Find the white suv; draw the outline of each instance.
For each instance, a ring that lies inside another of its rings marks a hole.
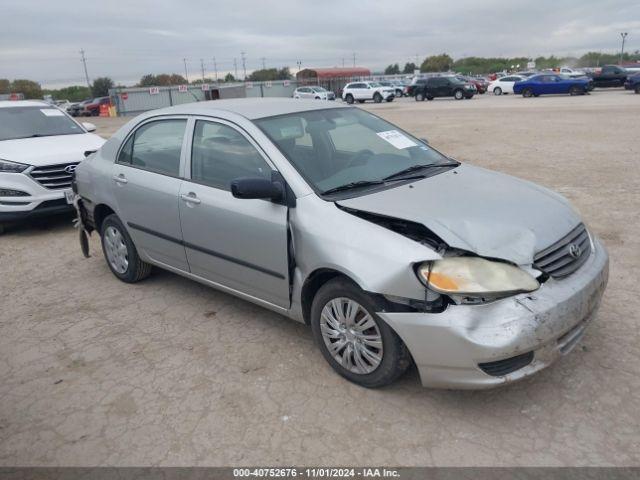
[[[348,103],[351,104],[357,101],[362,104],[367,100],[372,100],[377,103],[379,103],[385,100],[390,103],[395,97],[395,89],[392,87],[386,87],[376,82],[352,82],[345,86],[342,93],[342,99]]]
[[[76,166],[84,159],[85,151],[94,151],[100,148],[105,140],[98,136],[89,132],[95,131],[96,127],[89,123],[80,124],[60,109],[42,101],[0,101],[0,234],[5,223],[21,220],[29,217],[47,215],[72,210],[71,179]]]
[[[293,94],[293,98],[300,99],[306,99],[335,100],[335,94],[319,86],[307,86],[296,88]]]

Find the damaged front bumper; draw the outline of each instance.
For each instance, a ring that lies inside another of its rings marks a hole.
[[[587,262],[578,270],[562,280],[550,279],[532,294],[523,294],[482,305],[451,305],[442,313],[401,312],[382,312],[378,313],[396,332],[406,344],[418,368],[424,386],[446,388],[489,388],[522,379],[548,366],[561,356],[569,353],[581,338],[588,323],[595,315],[608,280],[608,254],[600,242],[594,235],[592,252]]]

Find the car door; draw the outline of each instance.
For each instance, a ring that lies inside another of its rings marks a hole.
[[[357,83],[353,85],[353,94],[355,99],[359,100],[363,100],[368,98],[368,85],[363,83]]]
[[[300,97],[305,99],[310,98],[310,90],[308,87],[304,87],[300,89]]]
[[[138,126],[130,135],[122,147],[112,168],[112,188],[116,201],[118,214],[125,225],[137,248],[153,260],[181,270],[189,270],[183,244],[179,216],[179,193],[182,182],[183,156],[185,148],[186,117],[171,118],[153,119]]]
[[[234,125],[220,120],[196,119],[193,126],[188,164],[188,177],[182,185],[180,196],[180,216],[187,259],[192,273],[223,286],[283,308],[289,308],[288,211],[287,206],[264,200],[235,198],[230,191],[230,181],[240,177],[272,177],[274,169],[255,142]]]

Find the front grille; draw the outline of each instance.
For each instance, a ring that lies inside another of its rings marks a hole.
[[[61,164],[34,168],[29,174],[30,176],[44,187],[48,189],[63,189],[70,188],[73,174],[65,171],[65,168],[72,166],[77,166],[78,162]]]
[[[582,223],[557,242],[536,254],[534,258],[534,267],[554,278],[561,278],[571,274],[586,262],[591,252],[591,244],[588,233],[584,225]]]
[[[522,368],[530,364],[534,357],[534,352],[532,351],[527,353],[497,361],[477,364],[486,374],[497,377],[506,375]]]

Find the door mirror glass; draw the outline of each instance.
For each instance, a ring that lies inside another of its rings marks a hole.
[[[96,131],[96,127],[93,123],[87,122],[82,122],[82,126],[88,131],[86,132],[92,132]]]
[[[282,184],[268,179],[257,177],[243,177],[232,180],[231,185],[231,192],[234,197],[242,199],[268,199],[274,201],[278,201],[282,199],[283,195],[283,188]]]

